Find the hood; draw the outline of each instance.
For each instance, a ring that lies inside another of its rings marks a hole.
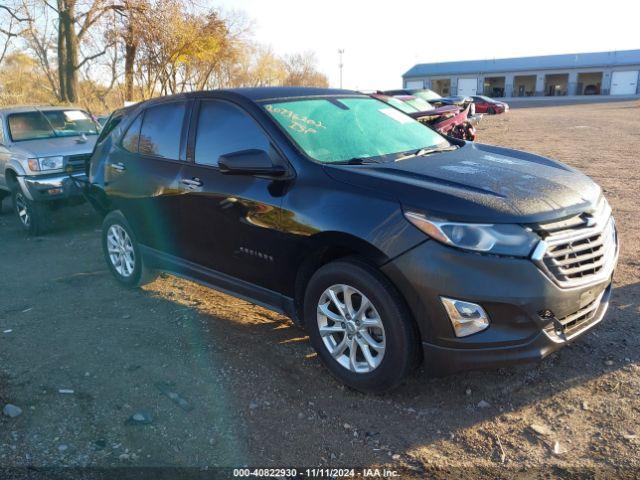
[[[572,168],[544,157],[520,151],[468,142],[458,150],[417,157],[397,162],[356,166],[326,165],[326,172],[335,179],[353,185],[385,192],[396,197],[405,209],[414,209],[435,217],[458,221],[481,223],[536,223],[564,218],[586,210],[596,203],[601,193],[601,188],[585,175]]]
[[[86,142],[82,142],[82,137],[78,136],[68,137],[57,137],[45,139],[39,139],[16,142],[11,146],[11,150],[28,158],[50,156],[66,156],[88,154],[92,152],[95,143],[99,135],[86,135]]]

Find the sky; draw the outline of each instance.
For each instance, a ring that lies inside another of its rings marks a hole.
[[[606,2],[548,0],[483,2],[463,0],[452,2],[434,2],[426,0],[320,0],[207,0],[212,7],[244,11],[255,24],[255,40],[272,47],[277,53],[284,54],[310,50],[316,53],[319,69],[328,76],[332,87],[339,87],[338,50],[344,49],[343,87],[366,90],[400,88],[402,74],[415,64],[436,62],[614,50],[640,49],[639,27],[640,1],[610,0]]]

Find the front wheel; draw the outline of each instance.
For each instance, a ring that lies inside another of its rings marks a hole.
[[[102,243],[104,256],[110,270],[118,282],[128,287],[136,287],[141,286],[154,280],[156,276],[155,272],[146,268],[135,236],[124,215],[118,211],[113,211],[104,218],[102,229]]]
[[[305,320],[312,344],[324,364],[335,377],[354,389],[367,392],[383,392],[398,386],[417,364],[418,356],[418,342],[413,322],[401,297],[392,284],[376,269],[357,258],[332,262],[319,269],[310,280],[305,296]]]
[[[49,226],[49,220],[50,211],[45,204],[29,200],[19,188],[12,190],[12,198],[14,211],[23,230],[30,235],[39,235],[45,232]]]

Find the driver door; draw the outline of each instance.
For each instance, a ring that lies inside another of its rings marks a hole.
[[[192,117],[192,124],[189,142],[189,151],[193,152],[191,162],[182,167],[180,183],[183,190],[181,197],[181,257],[204,267],[271,290],[277,290],[278,262],[281,255],[279,223],[281,215],[282,193],[282,182],[250,175],[223,175],[218,168],[218,160],[221,155],[249,149],[260,149],[268,152],[273,151],[270,140],[255,120],[241,108],[227,101],[210,99],[203,99],[197,104]]]

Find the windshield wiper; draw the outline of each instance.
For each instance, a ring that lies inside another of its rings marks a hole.
[[[355,157],[350,159],[341,161],[329,162],[330,164],[337,165],[357,165],[372,164],[381,163],[378,161],[373,160],[370,158],[365,158]]]
[[[444,152],[447,151],[452,151],[457,149],[460,147],[453,145],[445,147],[425,148],[420,149],[416,151],[402,156],[395,159],[395,162],[405,160],[416,157],[422,156],[426,156],[431,154]]]

